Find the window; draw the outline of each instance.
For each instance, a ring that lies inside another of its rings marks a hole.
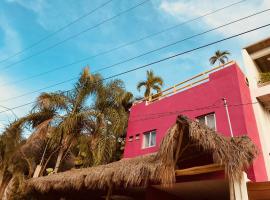
[[[204,124],[210,128],[216,130],[216,121],[215,114],[213,113],[211,114],[210,114],[198,117],[197,118],[200,123]]]
[[[129,142],[133,141],[133,136],[129,136],[128,142],[129,140]]]
[[[143,140],[143,148],[145,148],[152,147],[156,145],[156,130],[152,130],[154,131],[151,131],[144,133]]]
[[[135,139],[138,140],[140,139],[140,134],[136,134]]]

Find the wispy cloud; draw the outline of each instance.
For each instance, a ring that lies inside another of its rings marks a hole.
[[[48,1],[44,0],[5,0],[10,3],[16,4],[32,12],[36,15],[36,20],[38,24],[42,26],[45,30],[49,31],[53,31],[77,18],[85,13],[89,12],[97,6],[101,4],[99,1],[90,1],[86,0],[74,1],[68,1],[65,3],[61,0]],[[84,20],[80,20],[80,23],[84,25],[92,19],[87,18]],[[108,15],[109,16],[111,12],[108,12],[108,8],[106,8],[106,12],[104,11],[101,16],[104,17]]]
[[[0,113],[0,123],[3,124],[8,124],[6,123],[13,120],[16,118],[15,115],[19,117],[20,117],[26,114],[26,112],[28,112],[30,108],[30,105],[25,107],[22,107],[18,109],[14,109],[13,111],[7,110],[9,107],[9,109],[14,107],[15,106],[21,105],[27,102],[29,102],[31,101],[29,97],[21,98],[8,101],[5,101],[5,99],[11,98],[19,94],[25,93],[27,89],[23,89],[19,87],[21,86],[13,86],[9,85],[4,87],[0,87]],[[1,84],[2,83],[10,81],[10,78],[6,77],[7,76],[0,75]],[[2,112],[3,111],[7,111],[6,112]]]
[[[162,0],[159,6],[160,10],[165,14],[169,15],[178,20],[182,21],[203,15],[211,11],[222,7],[231,3],[237,2],[232,0],[226,1],[225,0],[222,6],[221,1],[205,0],[203,2],[199,0],[185,1],[176,1]],[[270,8],[270,0],[257,0],[255,1],[245,1],[233,7],[229,8],[217,13],[202,19],[203,24],[198,24],[200,28],[211,27],[216,27],[234,20],[254,13],[265,9]],[[234,24],[222,29],[219,29],[218,32],[224,35],[229,35],[241,32],[247,29],[254,28],[254,27],[269,23],[269,12],[263,14],[249,19],[239,23]],[[263,37],[267,34],[263,31],[259,31],[259,35],[256,31],[256,38]],[[250,40],[253,36],[251,33],[250,37],[246,37],[244,38]],[[198,30],[198,26],[193,26]]]
[[[3,44],[0,47],[0,60],[4,59],[8,56],[13,54],[21,50],[22,47],[21,42],[19,35],[16,31],[11,25],[8,21],[8,20],[5,16],[0,14],[0,29],[3,33],[3,38],[0,38],[3,40]]]

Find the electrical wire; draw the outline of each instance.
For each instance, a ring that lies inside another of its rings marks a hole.
[[[161,59],[144,65],[125,71],[108,77],[101,80],[106,80],[120,76],[146,67],[163,62],[170,59],[189,53],[206,47],[211,46],[218,43],[237,37],[238,37],[245,34],[270,26],[270,24],[265,24],[267,25],[260,26],[256,28],[237,34],[215,41],[192,49],[175,54],[171,56],[167,57]],[[77,77],[76,77],[60,82],[59,82],[43,88],[41,88],[37,90],[26,93],[13,97],[6,99],[0,101],[3,102],[4,102],[19,98],[38,92],[42,91],[43,90],[57,86],[71,81],[77,79]]]
[[[151,0],[144,0],[144,1],[121,12],[120,12],[112,17],[108,18],[93,26],[87,28],[82,31],[79,32],[70,36],[65,39],[43,49],[34,54],[33,54],[18,61],[1,68],[1,70],[5,70],[15,66],[16,65],[30,59],[34,57],[42,54],[72,39],[76,38],[81,35],[100,26],[105,23],[110,21],[132,10],[150,1]]]
[[[33,75],[20,80],[5,83],[1,85],[0,86],[1,87],[12,84],[14,84],[33,79],[34,78],[48,74],[65,68],[71,66],[88,60],[94,58],[104,55],[108,54],[115,51],[131,45],[144,40],[158,35],[162,33],[164,33],[170,30],[177,28],[181,26],[197,20],[205,17],[218,12],[236,5],[244,2],[248,0],[243,0],[228,5],[224,7],[218,9],[207,13],[198,17],[185,21],[170,27],[154,33],[152,33],[148,35],[135,40],[131,41],[110,49],[104,51],[91,56],[86,57],[58,67],[56,67],[50,70]]]
[[[133,116],[130,118],[129,122],[135,122],[149,120],[156,119],[169,116],[172,115],[181,114],[189,112],[204,110],[215,109],[219,108],[223,108],[224,106],[225,105],[221,105],[219,106],[209,106],[201,107],[193,109],[187,109],[179,110],[168,112],[164,112],[148,114],[144,115],[145,117],[140,118],[142,117],[137,118]],[[235,107],[242,106],[253,105],[258,103],[260,102],[247,102],[249,103],[233,104],[229,104],[228,107]],[[134,119],[136,120],[133,120]]]
[[[175,54],[171,56],[167,57],[161,59],[144,65],[128,70],[114,75],[110,76],[106,78],[101,79],[101,81],[111,79],[122,75],[125,74],[141,69],[155,64],[160,63],[185,54],[210,46],[230,39],[238,37],[245,34],[259,30],[270,26],[270,24],[265,24],[265,25],[257,27],[253,29],[236,34],[222,39],[209,43],[195,48],[182,52]],[[11,108],[9,108],[13,110],[28,105],[32,104],[36,101],[32,102],[31,102],[24,104]],[[0,113],[2,113],[8,111],[8,110],[4,111],[1,111]],[[64,92],[71,91],[73,90],[68,90]],[[97,83],[99,83],[98,81]]]
[[[9,56],[2,60],[0,60],[0,63],[2,63],[8,60],[9,60],[14,57],[21,54],[26,51],[33,48],[34,47],[38,45],[44,41],[52,37],[58,33],[66,29],[74,24],[87,17],[94,13],[100,9],[104,7],[108,4],[114,0],[110,0],[105,2],[96,8],[80,16],[74,20],[67,24],[61,27],[44,37],[33,43],[20,51],[17,52]]]

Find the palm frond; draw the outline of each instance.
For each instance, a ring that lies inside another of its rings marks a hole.
[[[142,86],[146,86],[146,82],[144,81],[142,81],[138,83],[137,85],[137,89],[139,92]]]
[[[56,92],[52,93],[43,93],[37,98],[37,102],[34,108],[39,108],[42,110],[50,110],[63,109],[67,109],[68,107],[68,101],[69,101],[65,95],[63,93],[59,92]]]
[[[230,55],[230,52],[228,51],[223,51],[217,50],[214,55],[215,56],[212,56],[209,60],[210,64],[213,65],[218,61],[223,64],[229,60],[228,55]]]
[[[156,84],[159,84],[162,88],[164,81],[163,83],[163,79],[161,77],[157,76],[155,77],[153,77],[152,82]]]

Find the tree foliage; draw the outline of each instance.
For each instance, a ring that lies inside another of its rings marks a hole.
[[[228,63],[229,58],[227,57],[231,54],[230,53],[229,51],[223,51],[217,50],[213,56],[209,59],[210,64],[213,65],[217,62],[220,64],[218,65],[225,64],[227,61]]]
[[[154,90],[158,93],[161,92],[161,89],[163,85],[163,79],[161,77],[157,76],[155,76],[154,72],[152,70],[148,70],[147,73],[147,77],[145,81],[141,81],[137,84],[137,88],[139,92],[141,88],[141,87],[145,87],[144,97],[147,98],[148,98],[153,95],[152,91]]]
[[[10,200],[12,195],[16,196],[21,189],[20,184],[22,180],[32,177],[37,166],[41,166],[39,175],[46,175],[46,169],[53,168],[55,174],[59,170],[63,171],[75,167],[85,167],[107,163],[115,160],[120,159],[122,142],[126,131],[129,109],[132,105],[133,99],[132,93],[126,91],[123,82],[117,79],[108,82],[104,82],[100,74],[91,74],[88,68],[84,68],[78,80],[74,85],[74,88],[68,92],[64,92],[60,91],[40,94],[37,99],[35,104],[29,114],[11,123],[0,136],[0,161],[1,183],[0,198],[11,193]],[[29,127],[32,132],[29,138],[23,139],[23,134],[25,127]]]

